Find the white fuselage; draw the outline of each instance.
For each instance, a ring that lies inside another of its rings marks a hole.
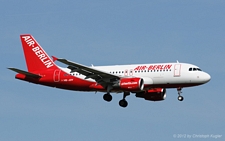
[[[185,87],[199,85],[203,84],[209,81],[210,79],[210,75],[205,72],[204,72],[194,65],[185,63],[158,63],[156,64],[145,64],[129,65],[125,65],[103,66],[91,66],[95,69],[108,73],[116,75],[123,77],[138,77],[143,78],[145,86],[145,87],[154,86],[158,86],[168,88],[175,88],[179,86],[180,84],[180,87]],[[88,81],[94,81],[92,82],[96,81],[92,79],[85,79],[86,76],[80,74],[76,72],[71,73],[70,74],[71,70],[66,68],[60,68],[63,70],[71,75],[72,75],[81,79],[84,79]]]

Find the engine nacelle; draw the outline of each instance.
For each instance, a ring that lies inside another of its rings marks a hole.
[[[133,92],[142,91],[144,87],[144,80],[141,78],[121,78],[119,82],[119,85],[120,89],[125,90],[123,91],[128,91]]]
[[[166,89],[164,88],[153,88],[155,89],[151,89],[145,92],[142,92],[136,93],[136,97],[143,98],[146,100],[154,101],[158,101],[165,100],[166,96]]]

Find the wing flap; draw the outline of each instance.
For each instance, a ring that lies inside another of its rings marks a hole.
[[[26,75],[27,76],[34,78],[38,78],[37,79],[42,77],[40,76],[36,74],[35,74],[25,71],[15,68],[7,68],[15,72]]]

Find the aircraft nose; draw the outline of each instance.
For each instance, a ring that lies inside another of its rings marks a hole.
[[[204,76],[202,78],[205,83],[209,82],[211,80],[211,76],[207,73],[204,73]]]

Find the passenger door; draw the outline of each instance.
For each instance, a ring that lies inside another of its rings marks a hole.
[[[174,69],[174,77],[180,77],[181,73],[181,64],[175,64]]]

